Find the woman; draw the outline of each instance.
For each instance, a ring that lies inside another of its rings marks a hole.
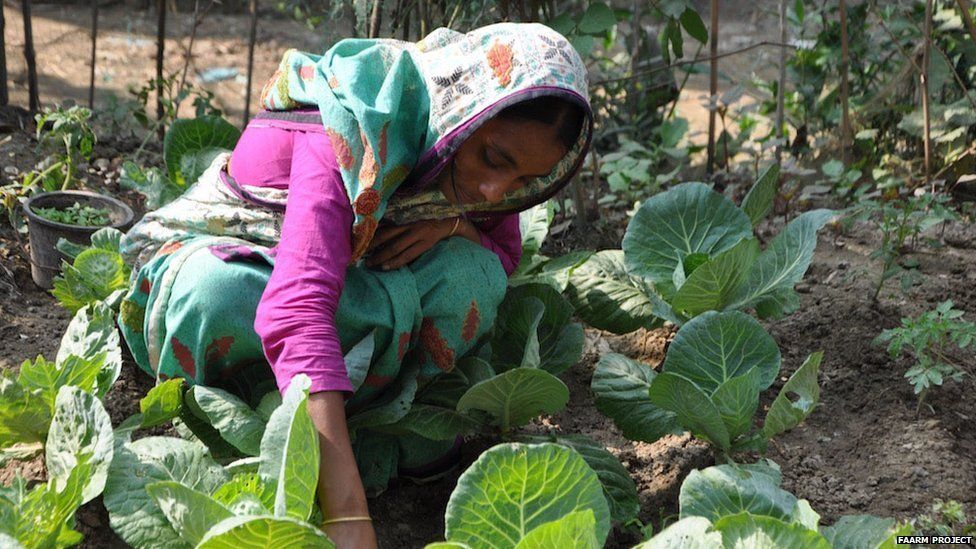
[[[361,426],[405,394],[407,405],[439,373],[452,369],[455,359],[469,352],[489,329],[521,252],[517,212],[546,200],[568,182],[584,158],[592,132],[585,67],[572,46],[559,34],[539,24],[496,24],[463,35],[441,28],[416,44],[387,40],[342,40],[321,57],[289,50],[261,97],[267,110],[249,124],[230,158],[223,154],[182,197],[145,217],[124,239],[124,254],[139,274],[122,307],[122,330],[139,365],[160,379],[181,375],[192,383],[228,386],[253,401],[270,364],[277,388],[283,392],[297,373],[311,377],[309,410],[319,434],[322,455],[318,494],[326,531],[340,546],[367,547],[375,544],[363,486],[380,490],[395,473],[424,476],[436,471],[457,447],[412,436],[393,437]],[[369,359],[342,358],[354,348]]]

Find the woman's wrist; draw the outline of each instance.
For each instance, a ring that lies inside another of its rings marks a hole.
[[[453,236],[460,236],[479,244],[481,241],[480,233],[473,223],[462,217],[457,217],[444,220],[444,226],[447,231],[445,238],[449,238]]]

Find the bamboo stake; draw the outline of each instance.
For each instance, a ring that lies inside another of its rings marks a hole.
[[[5,19],[4,15],[3,2],[0,0],[0,106],[4,106],[8,104],[9,100],[7,81],[7,72],[5,52]]]
[[[636,72],[639,64],[639,59],[641,40],[642,35],[641,20],[642,15],[641,10],[642,0],[635,0],[634,3],[632,24],[634,40],[631,54],[630,65],[630,73]],[[627,97],[627,104],[629,113],[632,119],[636,117],[638,106],[638,79],[634,79],[629,83]]]
[[[929,105],[929,89],[928,76],[930,68],[931,39],[932,27],[932,16],[933,0],[927,0],[925,11],[924,44],[922,70],[920,77],[922,96],[922,105],[924,124],[924,141],[923,145],[924,157],[924,174],[926,183],[930,182],[931,168],[931,125]]]
[[[841,132],[841,148],[842,160],[846,169],[850,162],[850,144],[851,130],[849,108],[849,96],[848,79],[849,57],[846,0],[840,0],[839,4],[841,33],[840,98],[842,111]]]
[[[31,4],[31,0],[22,0],[22,9],[25,41],[24,46],[24,54],[28,72],[29,106],[31,112],[37,112],[40,106],[36,67],[36,63],[32,32]]]
[[[719,35],[719,0],[711,0],[710,45],[710,67],[709,122],[706,173],[710,176],[713,172],[715,160],[715,142],[717,99],[717,86],[718,74],[717,51]]]
[[[968,0],[956,0],[957,4],[960,9],[964,23],[974,43],[976,43],[976,25],[973,20]]]
[[[247,80],[245,97],[244,124],[246,126],[250,118],[250,110],[253,77],[254,51],[256,40],[257,18],[258,7],[257,0],[249,0],[250,27],[249,31]]]
[[[776,116],[776,133],[777,137],[785,141],[777,146],[775,156],[777,164],[781,164],[782,153],[787,141],[783,135],[783,131],[785,116],[786,68],[786,48],[780,48],[779,71],[779,81],[777,91]],[[780,42],[786,43],[788,39],[788,32],[786,19],[787,5],[787,0],[780,0],[779,12],[780,24]]]
[[[91,55],[90,82],[88,98],[89,108],[94,109],[95,78],[96,70],[96,60],[98,21],[99,0],[91,0],[91,34],[90,38],[91,42]]]
[[[156,102],[157,112],[157,120],[160,121],[164,119],[163,93],[164,84],[163,73],[163,67],[165,47],[165,29],[166,19],[165,0],[157,0],[157,41],[156,64],[157,92]],[[165,133],[165,128],[159,123],[158,134],[159,139],[162,140]]]
[[[374,39],[379,37],[382,18],[382,9],[380,0],[374,0],[369,24],[368,37]]]

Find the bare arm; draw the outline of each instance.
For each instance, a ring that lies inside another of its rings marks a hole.
[[[320,454],[320,471],[317,492],[322,513],[326,520],[344,517],[362,517],[369,516],[367,501],[352,449],[346,424],[343,393],[338,391],[323,391],[310,395],[308,411],[319,434]],[[340,549],[372,549],[376,547],[376,538],[372,523],[367,521],[337,523],[325,526],[324,530]]]

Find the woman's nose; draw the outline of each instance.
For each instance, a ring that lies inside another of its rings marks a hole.
[[[499,203],[504,197],[514,186],[514,182],[503,180],[485,181],[479,185],[479,191],[485,198],[488,203]]]

